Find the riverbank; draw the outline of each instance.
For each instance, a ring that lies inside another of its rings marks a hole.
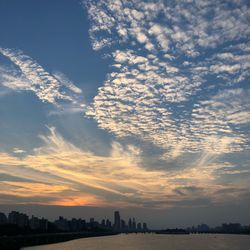
[[[147,234],[142,234],[138,233],[136,234],[121,234],[113,236],[78,239],[61,243],[39,246],[25,248],[22,250],[76,250],[122,250],[120,249],[153,250],[155,249],[160,250],[195,250],[199,249],[206,250],[239,250],[250,249],[250,236],[246,235],[204,234],[173,235]]]
[[[25,235],[13,236],[4,236],[0,238],[0,249],[3,250],[19,250],[23,247],[40,245],[56,243],[82,238],[95,237],[106,236],[115,235],[118,233],[112,232],[77,232],[79,233],[73,232],[75,233],[64,233],[42,234]]]

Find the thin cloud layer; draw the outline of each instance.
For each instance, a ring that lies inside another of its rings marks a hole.
[[[6,57],[13,63],[15,67],[0,67],[1,76],[0,80],[1,85],[7,88],[18,91],[30,91],[34,92],[41,101],[50,103],[60,107],[64,101],[64,105],[68,105],[80,108],[83,110],[84,104],[82,103],[81,96],[82,90],[76,86],[66,77],[63,73],[57,72],[53,74],[48,73],[45,69],[34,60],[22,52],[18,50],[12,50],[8,49],[0,48],[0,52]]]
[[[101,50],[113,59],[113,69],[107,75],[105,83],[100,87],[92,105],[88,108],[87,115],[94,118],[97,122],[99,127],[109,131],[119,137],[135,136],[143,140],[152,142],[165,150],[164,159],[175,158],[184,153],[192,153],[206,151],[221,154],[237,152],[248,148],[249,142],[246,133],[241,126],[249,123],[249,90],[247,83],[250,72],[249,40],[250,30],[248,23],[249,9],[246,1],[178,1],[117,1],[87,1],[84,5],[87,9],[91,25],[89,31],[92,44],[94,50]]]
[[[23,158],[0,152],[0,172],[7,177],[0,181],[1,203],[10,203],[14,200],[18,203],[55,204],[60,205],[76,205],[117,206],[123,207],[130,206],[145,207],[149,206],[160,208],[175,206],[181,203],[185,206],[194,200],[206,200],[210,203],[218,203],[228,201],[232,198],[241,199],[249,191],[249,181],[236,183],[220,183],[220,178],[226,170],[230,173],[230,166],[226,163],[214,164],[209,154],[203,155],[192,165],[183,170],[173,170],[166,173],[165,171],[147,170],[142,167],[140,161],[140,150],[132,145],[123,146],[115,141],[109,155],[103,156],[84,151],[64,139],[54,128],[50,128],[48,135],[39,137],[43,140],[43,146],[34,150],[33,154],[26,154]]]

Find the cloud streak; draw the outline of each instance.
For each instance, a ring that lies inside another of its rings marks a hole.
[[[1,74],[1,78],[0,78],[2,86],[13,90],[20,91],[30,91],[34,92],[39,99],[44,102],[50,103],[58,107],[60,107],[62,104],[77,107],[83,109],[84,105],[81,94],[82,90],[76,86],[62,73],[58,72],[51,74],[45,70],[45,69],[29,56],[25,55],[22,51],[0,48],[0,52],[6,57],[13,63],[15,67],[9,68],[1,66],[0,70]]]
[[[6,202],[6,197],[12,197],[10,202],[30,203],[33,197],[41,197],[40,202],[33,200],[32,203],[46,204],[69,205],[77,205],[116,206],[124,207],[131,206],[143,207],[150,204],[151,206],[161,208],[174,206],[180,202],[188,204],[189,201],[195,199],[205,199],[217,203],[225,199],[225,191],[221,197],[219,190],[227,188],[239,188],[239,183],[230,184],[219,183],[219,178],[218,171],[223,168],[225,170],[227,167],[225,163],[215,164],[209,155],[205,155],[198,159],[196,163],[184,169],[164,171],[146,169],[141,165],[140,150],[132,145],[123,146],[117,142],[113,142],[110,154],[106,156],[97,155],[91,152],[86,152],[67,141],[53,128],[49,128],[49,135],[39,137],[43,140],[43,146],[35,149],[33,154],[27,154],[21,158],[5,153],[0,153],[0,168],[1,174],[7,174],[12,175],[13,179],[0,181],[1,189],[0,193],[2,198],[1,203]],[[25,180],[21,181],[13,177],[25,176]],[[246,191],[249,187],[247,182],[243,185]],[[242,195],[246,192],[241,191]],[[238,196],[238,200],[242,196]]]

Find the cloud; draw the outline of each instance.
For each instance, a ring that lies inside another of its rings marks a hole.
[[[13,148],[13,153],[18,154],[22,154],[26,152],[25,150],[18,148]]]
[[[15,67],[0,67],[1,77],[1,85],[7,88],[17,91],[30,91],[34,92],[41,101],[50,103],[56,106],[60,107],[60,104],[64,103],[76,106],[79,108],[83,107],[84,105],[81,99],[82,90],[75,86],[63,73],[57,72],[53,75],[48,72],[40,65],[34,60],[30,57],[21,52],[23,51],[0,48],[0,52],[6,57],[13,63]]]
[[[67,141],[57,132],[55,128],[49,128],[49,135],[41,135],[40,137],[44,144],[39,148],[34,149],[33,154],[27,154],[21,158],[4,153],[0,153],[0,170],[1,174],[7,174],[12,176],[11,178],[0,180],[1,191],[0,192],[2,198],[0,202],[5,204],[7,198],[9,203],[28,203],[65,205],[84,205],[107,206],[111,205],[123,207],[132,206],[142,207],[150,203],[154,203],[156,207],[167,207],[174,206],[179,203],[184,203],[196,199],[203,199],[218,203],[222,199],[219,190],[227,188],[239,188],[239,183],[220,183],[220,179],[222,172],[218,175],[220,169],[225,169],[228,167],[223,163],[216,165],[209,154],[201,156],[194,164],[189,166],[184,169],[162,170],[145,169],[141,164],[141,150],[132,145],[123,146],[117,142],[113,142],[109,155],[102,156],[80,149],[73,144]],[[25,176],[25,180],[20,180],[19,176]],[[248,189],[248,184],[244,183],[244,188]]]
[[[1,76],[0,81],[1,79],[1,87],[3,87],[14,90],[18,91],[19,90],[25,90],[30,88],[30,84],[24,75],[19,75],[19,73],[16,69],[10,68],[5,67],[1,65],[0,68]]]
[[[165,150],[164,160],[174,159],[185,153],[192,153],[205,151],[219,155],[234,153],[248,148],[249,143],[247,134],[242,127],[249,120],[249,91],[247,85],[250,72],[250,62],[247,38],[250,33],[249,26],[247,22],[248,8],[246,2],[242,1],[232,3],[213,1],[173,1],[167,4],[163,1],[87,1],[84,5],[87,9],[90,21],[90,37],[94,50],[105,48],[105,53],[110,55],[114,62],[112,71],[107,74],[104,84],[98,89],[98,93],[85,113],[96,120],[99,127],[108,131],[121,138],[130,136],[151,142]],[[111,39],[112,43],[103,44],[98,48],[94,45],[106,39]],[[233,99],[233,106],[230,101],[226,95]],[[226,94],[223,98],[221,93]]]
[[[78,94],[82,93],[82,90],[76,86],[75,86],[73,82],[68,79],[63,73],[59,72],[55,72],[53,75],[58,81],[70,90],[75,93]]]
[[[167,4],[163,1],[93,1],[82,1],[89,15],[89,33],[93,50],[104,51],[111,62],[110,69],[103,84],[87,109],[86,115],[95,119],[99,127],[115,135],[119,141],[124,142],[128,137],[139,138],[141,142],[152,143],[164,152],[160,156],[164,166],[150,165],[146,168],[143,164],[142,149],[113,141],[109,155],[97,155],[92,152],[88,152],[67,141],[53,128],[49,128],[49,134],[40,136],[44,146],[36,148],[32,154],[21,154],[15,155],[0,153],[0,171],[4,174],[11,174],[14,179],[6,181],[1,182],[3,202],[9,201],[30,202],[32,196],[36,202],[44,203],[68,205],[129,206],[144,206],[167,207],[183,204],[220,202],[244,197],[249,189],[248,169],[237,169],[238,165],[222,160],[225,155],[235,155],[249,150],[249,136],[248,132],[250,103],[249,92],[249,46],[248,39],[250,32],[247,20],[248,7],[245,1],[226,2],[222,1],[172,1]],[[31,58],[16,50],[1,49],[1,53],[13,62],[13,67],[1,67],[1,81],[4,88],[20,91],[33,91],[40,100],[53,104],[56,108],[49,114],[61,114],[85,111],[81,96],[82,92],[76,85],[60,72],[50,73]],[[228,181],[224,176],[242,174],[246,181]],[[15,179],[19,176],[24,176],[28,181],[22,181]],[[180,166],[186,158],[188,163]],[[22,149],[16,149],[17,154]]]
[[[110,46],[110,43],[103,43],[103,46],[94,46],[100,42],[114,37],[114,43],[121,42],[127,42],[128,38],[133,39],[139,43],[149,42],[153,44],[157,41],[158,45],[158,49],[168,50],[168,44],[172,47],[177,48],[180,52],[190,56],[195,56],[199,55],[201,49],[215,47],[229,41],[247,39],[250,33],[249,25],[247,21],[248,7],[245,1],[234,2],[230,4],[226,2],[210,1],[203,1],[205,4],[200,1],[191,2],[183,1],[173,1],[167,4],[162,1],[153,1],[149,2],[136,0],[130,1],[123,1],[118,0],[114,1],[84,1],[83,4],[87,9],[92,24],[89,30],[94,49],[100,49],[104,46]]]

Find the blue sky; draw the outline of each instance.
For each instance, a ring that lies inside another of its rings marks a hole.
[[[242,204],[249,200],[249,139],[250,101],[249,77],[250,73],[249,24],[250,15],[248,1],[92,1],[13,1],[0,1],[0,142],[1,204],[25,204],[110,207],[170,209],[176,207],[213,207],[236,203]]]

